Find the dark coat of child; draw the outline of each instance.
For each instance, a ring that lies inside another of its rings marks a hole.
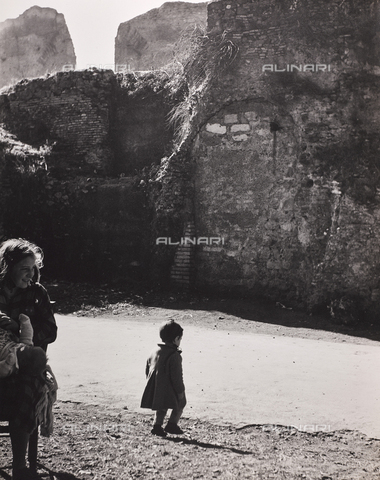
[[[166,436],[166,433],[180,434],[184,432],[177,425],[186,404],[185,387],[183,379],[182,361],[181,352],[179,348],[183,333],[182,327],[171,319],[160,327],[160,336],[164,343],[160,343],[151,354],[148,358],[145,371],[147,379],[147,383],[141,401],[141,408],[148,408],[156,411],[152,433],[161,436]],[[165,429],[161,428],[168,409],[172,409],[171,415]]]

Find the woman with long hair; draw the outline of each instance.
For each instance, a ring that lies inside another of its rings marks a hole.
[[[0,328],[6,330],[19,338],[22,314],[29,317],[33,330],[33,344],[46,351],[47,345],[55,341],[57,334],[57,328],[49,296],[45,288],[39,283],[40,277],[40,270],[43,265],[43,252],[38,246],[24,239],[8,239],[0,245],[0,312],[6,315],[0,318]],[[37,474],[26,466],[26,453],[30,436],[37,427],[38,421],[36,407],[41,397],[44,387],[44,380],[42,376],[34,376],[23,374],[19,372],[0,380],[0,416],[7,416],[9,423],[13,457],[12,468],[12,480],[30,480],[38,478]]]

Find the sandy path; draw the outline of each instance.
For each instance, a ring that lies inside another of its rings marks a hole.
[[[277,334],[263,334],[251,329],[245,332],[229,328],[227,323],[218,323],[218,328],[214,329],[187,321],[186,316],[180,321],[186,331],[182,342],[184,374],[188,400],[185,416],[238,425],[251,424],[272,424],[293,425],[305,431],[347,429],[360,431],[372,437],[380,438],[380,383],[378,379],[380,368],[380,343],[368,340],[361,342],[346,336],[342,343],[330,340],[289,337],[284,329]],[[92,403],[111,403],[130,410],[150,413],[138,407],[145,383],[144,370],[146,357],[158,341],[158,326],[168,315],[151,315],[147,317],[109,318],[91,318],[56,315],[60,335],[48,352],[51,365],[59,380],[59,399]]]

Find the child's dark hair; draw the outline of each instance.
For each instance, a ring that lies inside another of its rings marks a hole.
[[[40,347],[25,346],[17,350],[17,354],[19,366],[20,373],[26,374],[32,376],[37,376],[41,375],[44,371],[46,367],[47,361],[47,357],[45,351]]]
[[[24,239],[21,238],[17,239],[10,239],[3,242],[0,246],[0,284],[6,284],[10,282],[10,277],[12,269],[16,264],[25,258],[31,256],[35,257],[35,272],[33,278],[33,282],[38,282],[40,278],[40,270],[43,266],[43,252],[40,247]]]
[[[173,320],[169,320],[169,321],[164,323],[160,328],[159,333],[161,338],[163,342],[168,343],[173,343],[173,342],[178,336],[182,338],[183,332],[183,328],[177,323]]]

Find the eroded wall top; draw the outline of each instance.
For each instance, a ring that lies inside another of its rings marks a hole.
[[[176,42],[180,39],[182,32],[191,31],[197,27],[205,29],[207,13],[207,2],[194,3],[182,2],[166,2],[159,8],[153,9],[142,15],[120,24],[115,41],[115,63],[118,69],[124,68],[135,70],[149,70],[163,67],[173,61],[173,53]]]
[[[0,24],[0,87],[12,84],[24,78],[32,78],[62,70],[65,65],[71,65],[74,69],[76,62],[76,58],[72,41],[65,20],[64,15],[53,9],[34,6],[15,19],[9,19]]]

